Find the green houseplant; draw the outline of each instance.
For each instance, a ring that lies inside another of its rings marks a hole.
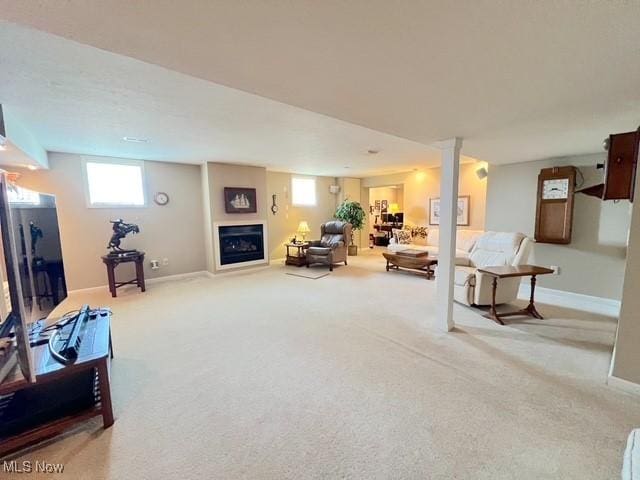
[[[342,221],[350,223],[352,226],[352,230],[350,242],[348,249],[348,253],[350,256],[357,255],[357,245],[355,245],[353,235],[355,230],[360,230],[364,227],[366,215],[364,210],[359,202],[353,201],[347,199],[340,204],[337,209],[335,214],[335,218]]]

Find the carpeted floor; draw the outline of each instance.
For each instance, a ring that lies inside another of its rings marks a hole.
[[[112,300],[105,291],[73,296],[64,307],[84,303],[112,306],[115,356],[112,366],[112,384],[116,423],[104,432],[98,420],[19,458],[65,463],[64,479],[334,479],[618,479],[625,438],[632,427],[640,425],[640,403],[637,398],[608,388],[606,382],[616,320],[542,305],[547,321],[517,320],[502,328],[462,305],[455,308],[456,332],[443,334],[432,327],[435,283],[409,273],[386,272],[380,254],[367,252],[325,277],[315,280],[288,275],[295,267],[274,266],[251,273],[156,283],[144,295],[131,290]]]

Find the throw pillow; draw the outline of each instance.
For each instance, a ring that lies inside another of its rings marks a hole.
[[[412,240],[411,232],[406,230],[397,229],[393,229],[393,234],[397,244],[411,244]]]
[[[413,237],[418,237],[422,238],[426,240],[428,233],[427,227],[423,227],[417,226],[412,228],[412,232],[411,232]]]
[[[426,227],[416,226],[412,228],[412,243],[419,245],[424,246],[428,245],[427,240],[428,235],[428,231]]]

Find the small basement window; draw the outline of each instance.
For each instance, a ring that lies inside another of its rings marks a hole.
[[[144,184],[143,182],[144,168],[143,162],[114,163],[86,161],[85,168],[88,202],[89,207],[140,207],[145,206]]]
[[[300,177],[292,177],[292,206],[316,206],[316,178]]]

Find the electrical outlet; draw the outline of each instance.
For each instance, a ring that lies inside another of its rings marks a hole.
[[[160,268],[158,260],[151,260],[150,262],[151,268],[152,270],[156,270]]]
[[[548,267],[553,270],[553,275],[560,275],[560,268],[559,266],[555,266],[551,265],[553,266]]]
[[[162,261],[162,265],[164,266],[168,266],[169,264],[169,259],[167,258],[163,258]]]

